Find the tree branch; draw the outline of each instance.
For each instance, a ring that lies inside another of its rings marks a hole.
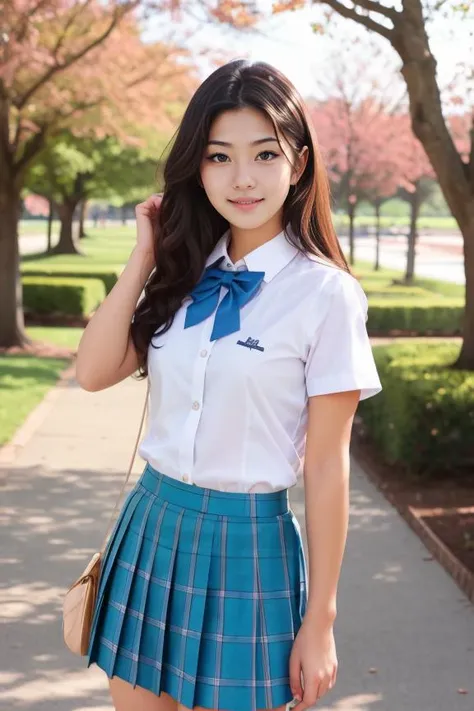
[[[385,6],[375,0],[351,0],[354,4],[374,13],[380,14],[395,22],[397,18],[400,14],[397,10]]]
[[[29,163],[43,147],[49,126],[58,119],[67,120],[71,115],[75,114],[79,111],[86,111],[97,106],[106,101],[106,97],[102,97],[101,99],[88,102],[77,102],[70,111],[66,112],[59,111],[55,113],[54,119],[48,124],[43,124],[38,132],[34,134],[26,144],[24,151],[21,157],[14,165],[15,171],[19,173],[26,168]]]
[[[435,5],[433,9],[437,11],[441,9],[448,1],[449,0],[438,0]]]
[[[43,147],[46,138],[47,130],[46,125],[43,125],[39,131],[31,137],[31,138],[26,144],[22,156],[14,165],[14,170],[16,175],[20,175],[32,160]]]
[[[356,22],[364,26],[368,29],[384,37],[391,42],[393,31],[366,15],[359,14],[356,10],[357,4],[352,8],[347,7],[337,0],[317,0],[320,4],[324,4],[328,5],[343,17],[354,20]]]
[[[72,9],[67,20],[62,32],[59,36],[57,40],[56,44],[52,52],[53,57],[56,59],[57,55],[63,44],[64,39],[68,36],[68,31],[73,24],[76,19],[85,9],[89,5],[91,0],[85,0],[85,2],[77,6],[75,11]]]
[[[43,5],[47,4],[47,0],[38,0],[37,4],[30,9],[25,15],[23,19],[23,22],[19,24],[19,30],[15,36],[18,43],[21,43],[25,39],[27,30],[29,25],[29,22],[34,15],[41,9]]]
[[[60,111],[56,112],[54,120],[60,119],[64,121],[81,111],[86,111],[91,108],[94,108],[105,102],[107,97],[103,96],[102,98],[92,101],[86,102],[86,101],[75,103],[70,111],[64,113]]]
[[[11,149],[13,154],[15,153],[18,147],[22,129],[23,128],[22,123],[22,119],[20,115],[18,115],[15,133],[13,141],[11,145]]]
[[[156,66],[152,66],[150,70],[147,71],[135,79],[130,81],[126,84],[126,88],[130,89],[140,84],[154,76],[157,76],[157,81],[163,82],[169,79],[178,79],[182,75],[187,77],[187,71],[186,67],[181,70],[174,69],[167,72],[163,74],[157,74]]]
[[[15,102],[16,109],[21,110],[32,96],[57,73],[66,69],[86,55],[90,51],[101,44],[110,34],[124,15],[133,9],[136,5],[137,0],[134,0],[125,6],[122,6],[114,12],[110,22],[104,32],[78,52],[70,57],[62,63],[57,63],[54,65],[28,89],[24,95]]]

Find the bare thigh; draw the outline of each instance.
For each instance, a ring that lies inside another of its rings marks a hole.
[[[177,711],[178,706],[177,702],[164,692],[159,696],[144,688],[137,686],[133,689],[133,685],[116,676],[108,680],[115,711]]]

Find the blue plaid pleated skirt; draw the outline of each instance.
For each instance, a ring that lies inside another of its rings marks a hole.
[[[115,675],[135,686],[143,687],[158,695],[163,691],[190,709],[195,706],[232,711],[252,711],[280,706],[293,699],[289,684],[289,659],[293,641],[301,624],[306,608],[306,577],[304,556],[299,526],[288,504],[287,491],[250,494],[230,493],[182,483],[157,471],[147,464],[138,481],[126,498],[106,547],[103,560],[88,652],[88,666],[95,662],[111,678]]]

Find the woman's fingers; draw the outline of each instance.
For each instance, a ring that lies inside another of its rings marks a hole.
[[[316,704],[317,701],[320,696],[319,691],[320,683],[318,678],[309,678],[308,680],[304,679],[304,687],[301,704],[296,705],[292,711],[305,711]]]
[[[317,678],[313,678],[308,680],[307,684],[305,680],[304,688],[304,692],[303,699],[304,708],[308,708],[314,705],[320,696],[319,692],[320,684],[320,680]]]
[[[144,201],[136,205],[136,210],[139,212],[147,212],[151,209],[159,208],[161,204],[163,193],[159,193],[157,194],[153,194]]]
[[[163,193],[150,195],[144,202],[138,204],[135,209],[137,228],[137,245],[146,252],[153,253],[155,237],[156,222],[162,201]]]
[[[157,194],[153,194],[150,199],[154,205],[159,206],[161,203],[163,195],[163,193],[159,193]]]
[[[295,699],[301,701],[303,697],[303,692],[301,680],[301,664],[299,658],[296,654],[291,654],[290,657],[289,669],[290,681],[290,687],[292,692]],[[299,705],[294,707],[296,711]]]

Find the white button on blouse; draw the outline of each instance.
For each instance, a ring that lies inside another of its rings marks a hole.
[[[230,233],[228,229],[207,259],[206,266],[223,256],[222,269],[265,271],[265,277],[256,295],[240,309],[241,330],[210,342],[215,314],[194,326],[184,329],[186,310],[192,299],[185,297],[170,329],[164,334],[154,337],[149,349],[150,404],[147,431],[139,449],[140,455],[160,472],[190,484],[235,492],[257,492],[278,490],[292,486],[302,472],[307,420],[308,396],[359,389],[363,400],[382,390],[366,328],[368,302],[363,289],[351,275],[321,259],[301,253],[288,242],[283,231],[233,265],[227,252]],[[227,289],[222,286],[219,301],[226,295]]]

